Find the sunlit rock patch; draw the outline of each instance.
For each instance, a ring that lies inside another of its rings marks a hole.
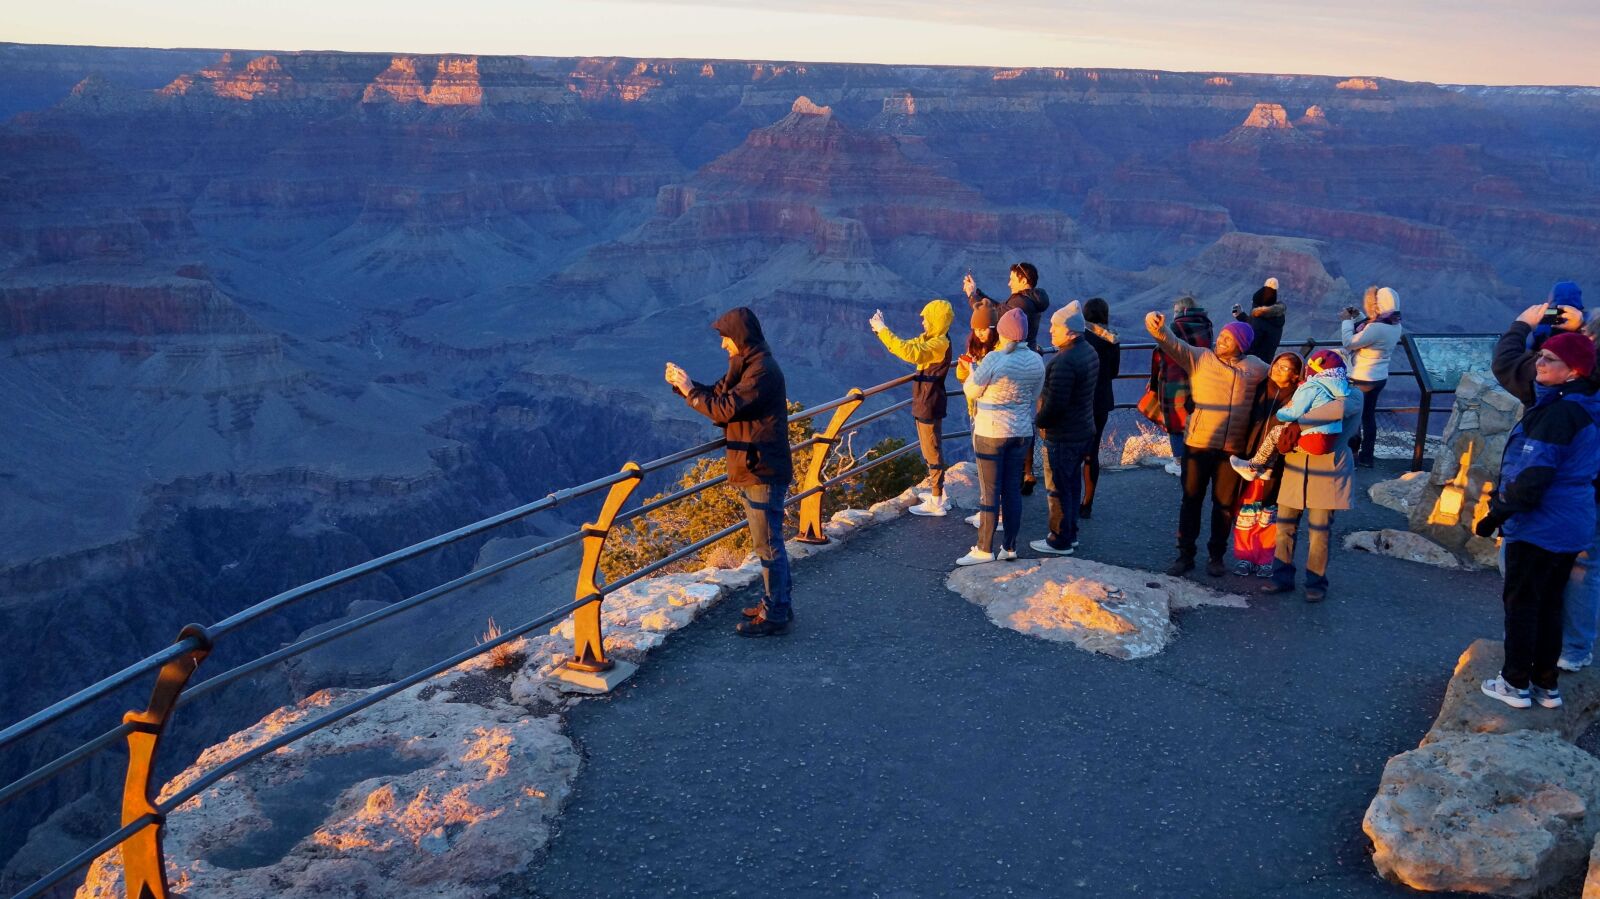
[[[1211,604],[1244,609],[1247,601],[1241,596],[1213,591],[1183,579],[1074,558],[1056,558],[1008,563],[994,563],[957,569],[947,579],[947,587],[983,608],[996,625],[1052,641],[1070,643],[1082,649],[1121,659],[1143,658],[1161,652],[1177,631],[1170,618],[1172,610]]]

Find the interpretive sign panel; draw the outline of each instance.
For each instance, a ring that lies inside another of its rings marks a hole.
[[[1427,392],[1454,392],[1463,373],[1470,370],[1489,370],[1494,346],[1499,335],[1469,334],[1407,334],[1404,339],[1410,347],[1413,359]]]

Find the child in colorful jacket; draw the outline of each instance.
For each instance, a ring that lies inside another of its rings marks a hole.
[[[1235,456],[1229,462],[1243,479],[1250,481],[1269,474],[1275,456],[1280,454],[1279,444],[1285,432],[1314,409],[1349,396],[1350,388],[1344,359],[1332,350],[1318,350],[1308,360],[1303,379],[1290,402],[1276,413],[1277,422],[1262,441],[1254,456],[1248,459]],[[1326,423],[1300,427],[1295,446],[1312,455],[1325,455],[1333,451],[1335,443],[1341,432],[1341,420],[1335,419]]]

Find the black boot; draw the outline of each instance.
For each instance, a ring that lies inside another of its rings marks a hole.
[[[791,630],[792,618],[781,622],[774,622],[762,615],[736,625],[736,634],[745,637],[763,637],[787,634]]]
[[[1179,556],[1169,567],[1165,573],[1171,576],[1181,576],[1195,568],[1195,562],[1193,558],[1188,556]]]

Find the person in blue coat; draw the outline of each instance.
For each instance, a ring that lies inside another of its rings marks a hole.
[[[1558,680],[1563,631],[1563,596],[1577,553],[1587,547],[1596,525],[1594,480],[1600,472],[1600,399],[1589,376],[1595,371],[1596,345],[1583,334],[1564,332],[1550,337],[1538,351],[1534,403],[1508,437],[1498,480],[1487,514],[1475,524],[1475,533],[1486,538],[1498,530],[1504,541],[1505,660],[1500,675],[1482,684],[1483,693],[1514,708],[1527,708],[1535,701],[1545,708],[1561,708]]]

